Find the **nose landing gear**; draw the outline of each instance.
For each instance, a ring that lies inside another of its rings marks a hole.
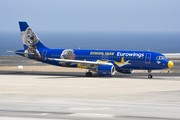
[[[150,79],[153,77],[150,73],[148,76],[149,80]]]
[[[148,78],[150,79],[154,77],[151,75],[151,71],[153,70],[148,70]]]

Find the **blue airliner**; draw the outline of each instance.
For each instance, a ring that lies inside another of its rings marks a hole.
[[[152,78],[151,71],[154,70],[167,69],[172,67],[173,66],[173,62],[167,59],[166,59],[164,55],[156,52],[146,51],[134,51],[112,50],[93,50],[71,49],[51,49],[43,45],[39,38],[37,36],[29,26],[26,22],[19,22],[20,29],[24,48],[23,50],[18,50],[13,53],[15,53],[22,56],[49,64],[65,67],[74,67],[87,69],[90,71],[86,73],[87,78],[93,76],[92,72],[96,72],[100,75],[105,75],[112,76],[114,75],[116,71],[122,73],[126,74],[130,74],[133,73],[133,70],[147,70],[148,72],[148,78]]]

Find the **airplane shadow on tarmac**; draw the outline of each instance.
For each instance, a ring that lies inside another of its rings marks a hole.
[[[73,78],[77,77],[78,79],[78,77],[83,78],[81,77],[88,78],[85,76],[85,72],[50,72],[34,71],[0,71],[0,75],[39,75],[43,76],[48,79],[49,78]],[[150,80],[147,77],[148,74],[146,73],[141,73],[125,74],[117,73],[113,76],[101,76],[96,73],[93,74],[93,77],[89,77],[91,78],[110,78],[108,79],[115,78],[124,78],[141,79],[146,79]],[[180,74],[176,73],[152,73],[154,77],[154,78],[158,79],[160,80],[164,78],[159,77],[157,78],[157,76],[179,76],[180,78]],[[49,77],[50,76],[58,76],[56,77]],[[46,77],[47,75],[48,77]]]

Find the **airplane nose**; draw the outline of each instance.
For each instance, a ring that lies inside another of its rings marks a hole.
[[[174,66],[172,65],[174,65],[172,61],[171,60],[168,62],[168,67],[170,68]]]

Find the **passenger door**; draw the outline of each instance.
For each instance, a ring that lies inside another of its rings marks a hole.
[[[148,64],[152,63],[151,62],[151,53],[146,53],[145,59],[145,63]]]

